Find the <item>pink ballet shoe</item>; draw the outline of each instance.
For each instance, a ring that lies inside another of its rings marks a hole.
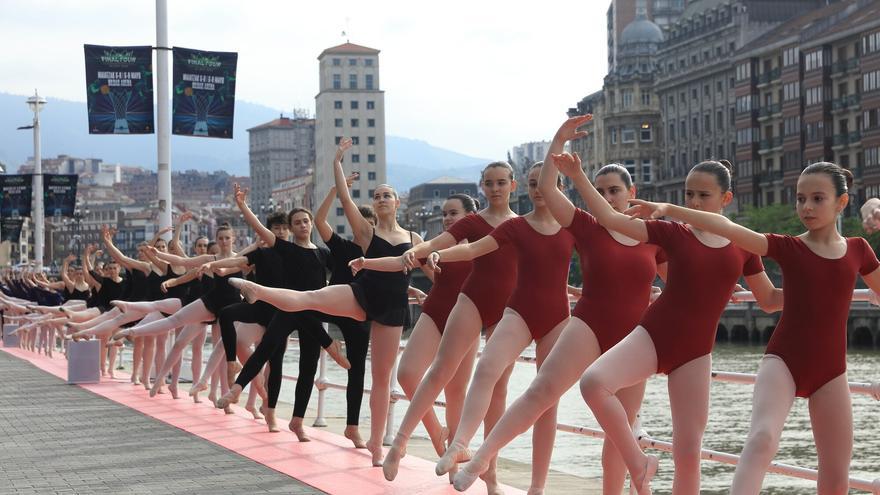
[[[344,369],[350,369],[351,365],[348,359],[342,352],[341,343],[337,340],[333,338],[332,342],[325,350],[330,356],[338,365]]]
[[[383,473],[384,476],[387,481],[394,481],[398,473],[400,460],[406,455],[406,447],[400,448],[394,444],[389,450],[382,463]]]
[[[456,464],[468,461],[472,457],[469,449],[456,443],[452,443],[437,463],[435,469],[436,476],[442,476],[451,470]]]
[[[635,481],[631,475],[630,484],[630,495],[651,495],[652,492],[650,487],[650,483],[657,471],[659,464],[659,460],[657,456],[651,455],[647,455],[647,462],[643,478],[638,488],[635,486]]]
[[[233,287],[239,289],[241,294],[249,304],[252,304],[258,300],[255,284],[244,279],[232,277],[228,279],[228,283]]]
[[[463,468],[458,470],[453,479],[453,486],[458,492],[463,492],[470,488],[477,479],[488,469],[488,465],[484,466],[478,465],[475,461],[471,460]]]

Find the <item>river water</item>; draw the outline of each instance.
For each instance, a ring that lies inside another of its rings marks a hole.
[[[703,443],[704,448],[739,454],[748,430],[751,407],[752,385],[712,382],[710,416]],[[869,479],[880,478],[880,402],[863,395],[853,395],[854,424],[854,447],[851,475]],[[601,478],[601,441],[586,437],[558,432],[551,468],[582,477]],[[807,401],[797,399],[786,424],[776,461],[816,469],[817,460],[810,427]],[[655,439],[670,440],[672,431],[665,376],[658,376],[649,380],[641,415],[644,429]],[[713,354],[713,370],[755,373],[764,347],[728,344],[718,344]],[[872,382],[880,381],[880,352],[849,350],[849,381]],[[562,397],[559,412],[559,422],[598,428],[598,424],[580,396],[576,386]],[[734,467],[711,461],[702,461],[702,494],[720,494],[728,492]],[[815,494],[815,482],[769,474],[765,480],[763,493],[788,494]],[[523,392],[535,375],[535,366],[530,364],[517,364],[510,381],[508,402],[512,401]],[[673,470],[671,454],[659,453],[661,464],[653,485],[655,494],[670,493]],[[503,457],[529,464],[531,453],[531,435],[528,431],[501,452]],[[327,394],[327,416],[345,416],[345,404],[343,391],[330,390]],[[328,379],[334,383],[345,384],[345,372],[328,360]],[[297,345],[291,344],[286,360],[288,374],[296,374]],[[292,401],[293,383],[285,381],[281,400]],[[396,418],[398,425],[408,402],[398,402]],[[369,417],[368,401],[364,399],[361,417]],[[483,435],[479,432],[471,446],[478,447]],[[428,436],[421,426],[414,435]],[[525,351],[525,355],[535,355],[533,347]],[[313,393],[312,406],[316,405],[317,395]],[[369,369],[366,382],[369,388]]]

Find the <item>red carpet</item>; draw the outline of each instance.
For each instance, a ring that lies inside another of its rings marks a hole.
[[[223,447],[330,494],[350,494],[356,491],[358,495],[386,494],[458,494],[448,483],[447,478],[434,476],[434,463],[411,455],[403,459],[397,479],[389,483],[383,477],[381,468],[370,467],[370,456],[366,450],[353,449],[350,442],[342,436],[320,429],[306,427],[312,442],[300,443],[292,432],[268,433],[264,422],[251,420],[250,414],[237,407],[235,415],[227,415],[204,399],[202,404],[195,404],[187,395],[176,401],[167,394],[150,399],[146,390],[140,386],[132,386],[127,376],[91,385],[80,385],[85,389]],[[63,356],[50,358],[17,348],[0,348],[9,354],[24,360],[62,379],[66,379],[67,364]],[[485,493],[484,485],[478,481],[467,493]],[[516,494],[525,492],[505,486],[505,494]]]

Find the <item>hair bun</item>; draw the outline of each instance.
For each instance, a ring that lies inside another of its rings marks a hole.
[[[729,172],[733,175],[734,169],[733,165],[729,160],[725,159],[720,159],[717,161],[727,168]]]

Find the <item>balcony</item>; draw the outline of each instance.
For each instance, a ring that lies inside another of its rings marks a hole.
[[[832,64],[831,71],[832,75],[842,75],[848,72],[857,70],[860,66],[860,58],[852,58],[847,60],[840,60]]]
[[[848,144],[852,146],[852,145],[856,145],[861,143],[861,131],[856,131],[850,132],[848,135]]]
[[[781,112],[781,106],[778,102],[773,104],[762,106],[758,111],[758,120],[763,121]]]
[[[841,112],[848,109],[858,109],[860,102],[860,94],[854,94],[852,95],[844,96],[833,100],[832,105],[832,112]]]
[[[757,77],[757,87],[762,87],[767,85],[774,81],[778,80],[781,75],[781,68],[776,67],[768,72],[761,73]]]
[[[759,178],[759,182],[763,183],[767,183],[775,181],[782,180],[784,174],[782,170],[771,170],[769,171],[764,171],[760,173]]]
[[[758,153],[763,154],[768,153],[782,147],[783,138],[780,136],[767,139],[762,139],[759,144],[759,148]]]

